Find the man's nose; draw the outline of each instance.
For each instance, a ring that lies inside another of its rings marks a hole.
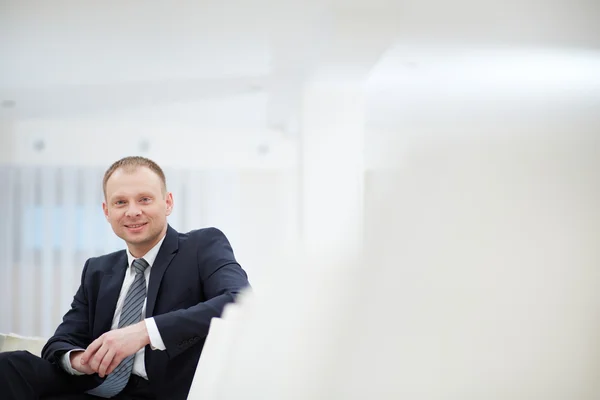
[[[135,203],[131,203],[126,212],[126,216],[131,217],[139,216],[141,213],[141,209]]]

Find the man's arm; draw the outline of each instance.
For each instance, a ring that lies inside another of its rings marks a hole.
[[[42,351],[42,358],[54,363],[64,366],[64,357],[66,353],[72,350],[78,350],[85,349],[91,341],[89,327],[89,315],[88,302],[84,287],[85,277],[89,263],[89,259],[85,265],[82,274],[80,286],[75,295],[70,310],[63,316],[63,321],[58,327],[54,335],[47,342]]]
[[[202,234],[208,236],[197,249],[197,261],[201,276],[203,289],[206,301],[193,306],[187,309],[176,310],[165,314],[157,315],[153,317],[166,348],[167,353],[171,359],[194,345],[200,340],[207,336],[212,317],[220,317],[226,304],[234,301],[236,296],[243,289],[249,286],[247,275],[236,261],[230,243],[221,231],[214,228],[203,230]]]

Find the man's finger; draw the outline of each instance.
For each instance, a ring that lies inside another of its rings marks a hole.
[[[105,354],[98,368],[98,373],[100,377],[103,377],[108,374],[107,369],[109,368],[113,361],[115,353],[114,349],[108,349],[108,350]],[[101,349],[99,352],[103,349],[101,347]]]
[[[87,348],[83,354],[80,359],[80,364],[85,365],[101,346],[103,342],[103,338],[101,335],[100,337],[93,341]]]
[[[124,360],[117,357],[114,357],[113,360],[108,368],[106,372],[107,374],[107,375],[112,373],[117,366]]]
[[[105,356],[109,350],[109,347],[105,344],[103,344],[96,352],[89,361],[88,363],[90,368],[95,371],[99,373],[99,368]]]

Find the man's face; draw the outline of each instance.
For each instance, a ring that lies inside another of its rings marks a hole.
[[[164,194],[162,190],[162,184],[158,175],[146,167],[138,167],[132,171],[118,169],[111,175],[106,184],[105,202],[103,204],[103,209],[106,217],[116,235],[126,242],[130,251],[134,257],[141,257],[155,245],[165,233],[167,228],[167,216],[171,214],[173,203],[173,198],[171,193]]]

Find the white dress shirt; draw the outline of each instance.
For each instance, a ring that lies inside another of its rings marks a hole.
[[[117,303],[111,327],[111,330],[118,329],[119,320],[127,292],[134,281],[136,273],[132,265],[135,258],[127,249],[128,263],[128,269],[125,276]],[[151,317],[145,319],[146,326],[150,340],[150,345],[153,350],[166,350],[165,346],[154,319]],[[164,237],[150,250],[142,257],[149,265],[144,272],[146,283],[146,288],[148,288],[149,279],[152,267],[165,237]],[[135,355],[132,373],[141,377],[147,380],[147,375],[145,367],[145,348],[141,348]],[[70,352],[79,350],[72,350],[63,355],[62,360],[62,367],[69,373],[75,375],[84,375],[72,367],[70,361]],[[141,314],[145,315],[147,299],[145,299]]]

